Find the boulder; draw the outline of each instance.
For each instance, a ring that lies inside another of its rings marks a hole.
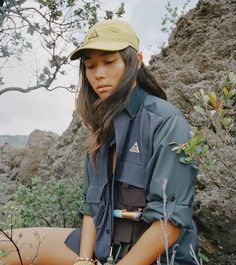
[[[50,176],[60,179],[68,178],[77,179],[81,179],[83,172],[84,167],[85,145],[88,136],[88,132],[84,125],[80,120],[75,111],[72,120],[68,128],[58,139],[56,143],[53,147],[49,149],[47,155],[42,160],[40,165],[38,169],[38,175],[45,179],[50,178]]]
[[[20,162],[23,157],[24,153],[24,149],[22,148],[15,148],[9,144],[1,144],[0,147],[0,184],[1,182],[0,189],[0,205],[3,205],[9,201],[12,197],[15,191],[16,187],[16,182],[15,180],[17,175]]]
[[[37,130],[35,130],[29,135],[24,154],[19,167],[18,176],[22,183],[23,182],[29,182],[32,177],[38,175],[38,170],[39,166],[43,160],[47,157],[48,152],[56,143],[58,139],[58,135],[54,133],[50,132],[43,131]]]

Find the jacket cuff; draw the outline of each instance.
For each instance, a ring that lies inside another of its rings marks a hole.
[[[88,203],[84,202],[80,209],[80,214],[85,215],[87,215],[92,216],[92,212],[91,205]]]
[[[187,205],[180,205],[176,204],[174,199],[173,199],[168,202],[167,201],[165,212],[164,210],[164,206],[163,202],[154,201],[152,202],[148,202],[145,207],[143,213],[143,220],[148,223],[151,223],[158,220],[163,220],[166,215],[166,219],[176,226],[183,228],[190,228],[192,225],[192,207]]]

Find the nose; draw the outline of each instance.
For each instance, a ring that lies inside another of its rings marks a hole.
[[[98,65],[95,70],[95,78],[98,79],[105,78],[106,76],[106,70],[104,66],[102,65]]]

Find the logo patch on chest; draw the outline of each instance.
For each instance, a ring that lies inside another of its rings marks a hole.
[[[138,144],[136,141],[132,147],[131,147],[129,151],[135,153],[140,153]]]

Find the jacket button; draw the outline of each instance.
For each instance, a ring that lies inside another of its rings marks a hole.
[[[175,197],[174,195],[173,195],[170,200],[172,202],[174,202],[176,198]]]

